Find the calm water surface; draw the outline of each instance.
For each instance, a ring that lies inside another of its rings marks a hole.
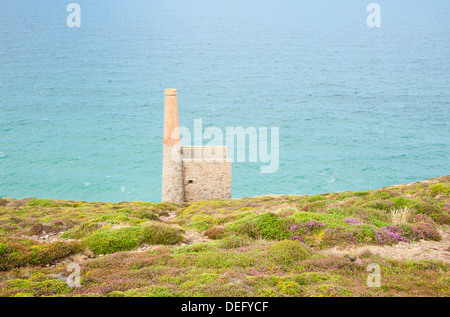
[[[261,175],[259,163],[233,163],[233,197],[269,194],[308,194],[349,190],[362,190],[449,174],[450,160],[450,1],[378,1],[381,7],[381,28],[368,28],[366,22],[368,1],[238,1],[196,0],[172,1],[77,1],[81,7],[81,28],[69,28],[66,24],[68,1],[51,1],[2,0],[0,6],[0,196],[13,198],[32,197],[97,201],[149,200],[161,201],[162,146],[164,89],[173,87],[179,90],[180,124],[192,128],[194,119],[202,118],[204,126],[231,127],[280,127],[280,165],[277,173]]]

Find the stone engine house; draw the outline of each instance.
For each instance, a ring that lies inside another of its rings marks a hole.
[[[178,114],[177,93],[176,89],[165,89],[165,96],[164,127],[163,150],[162,196],[162,201],[167,201],[176,203],[212,199],[224,199],[231,198],[231,175],[232,169],[231,160],[227,158],[227,151],[226,146],[181,146]]]

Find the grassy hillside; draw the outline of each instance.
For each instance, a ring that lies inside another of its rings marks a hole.
[[[332,193],[309,196],[267,196],[237,199],[203,201],[181,204],[138,202],[105,203],[40,199],[0,199],[0,296],[450,296],[449,260],[418,260],[389,258],[368,251],[358,254],[353,253],[354,247],[366,245],[381,246],[413,244],[425,240],[442,244],[442,232],[447,232],[450,224],[450,175],[421,182],[367,191]],[[66,282],[69,263],[79,263],[81,270],[81,287],[69,287]],[[378,263],[381,269],[381,287],[368,287],[366,281],[369,274],[366,269],[370,263]],[[341,249],[340,253],[326,252],[332,248]]]

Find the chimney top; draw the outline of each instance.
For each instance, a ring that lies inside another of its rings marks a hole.
[[[165,89],[164,93],[166,96],[169,95],[177,95],[177,90],[173,88],[168,88],[170,89]]]

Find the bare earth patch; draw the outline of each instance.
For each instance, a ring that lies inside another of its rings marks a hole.
[[[175,219],[177,215],[176,211],[172,210],[169,210],[167,215],[163,215],[159,216],[159,219],[163,222],[169,222]]]
[[[188,230],[190,231],[186,231],[183,235],[183,243],[180,245],[190,244],[194,243],[205,242],[206,240],[206,238],[201,234],[196,231],[192,230]]]
[[[441,241],[420,240],[409,243],[401,242],[396,245],[390,246],[349,246],[345,247],[339,246],[323,250],[321,253],[325,255],[347,255],[349,254],[358,256],[365,252],[369,251],[374,254],[380,255],[380,256],[406,260],[439,260],[450,263],[450,226],[442,226],[438,230],[442,238]]]

